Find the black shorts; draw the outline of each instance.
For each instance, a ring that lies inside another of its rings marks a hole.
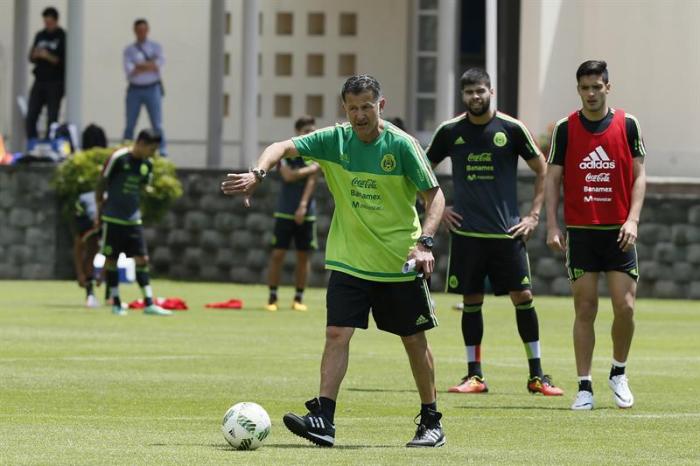
[[[93,222],[89,217],[85,216],[76,216],[75,219],[75,224],[77,231],[78,235],[82,241],[86,241],[94,236],[99,235],[101,231],[100,227],[96,227]]]
[[[525,243],[519,238],[515,239],[503,238],[484,238],[467,236],[451,233],[450,238],[450,255],[448,269],[446,291],[452,293],[465,295],[472,294],[484,294],[485,280],[488,277],[495,295],[505,295],[512,291],[520,291],[531,288],[531,277],[528,256]]]
[[[274,231],[271,246],[276,249],[289,249],[293,239],[296,250],[303,251],[315,250],[317,247],[316,228],[315,221],[305,221],[299,226],[294,220],[283,218],[276,218],[275,221]]]
[[[582,276],[586,272],[596,272],[617,271],[625,273],[638,282],[639,273],[636,246],[625,252],[620,249],[617,239],[619,234],[619,228],[610,229],[567,228],[567,259],[566,263],[570,281],[574,281]]]
[[[120,253],[124,253],[128,257],[148,256],[147,249],[145,242],[142,225],[124,225],[107,222],[102,222],[102,254],[111,259],[117,259]]]
[[[378,329],[402,336],[409,336],[432,328],[438,325],[434,312],[428,288],[424,279],[420,278],[407,282],[378,282],[361,279],[338,271],[332,271],[328,284],[327,297],[327,326],[349,327],[367,329],[370,310]]]

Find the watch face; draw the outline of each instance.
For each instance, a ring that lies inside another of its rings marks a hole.
[[[431,237],[426,237],[423,237],[419,240],[421,244],[428,248],[432,248],[434,243],[434,239]]]

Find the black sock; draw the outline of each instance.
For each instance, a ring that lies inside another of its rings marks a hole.
[[[421,404],[421,413],[428,411],[428,410],[437,411],[437,403],[436,401],[431,403],[425,404]]]
[[[467,377],[477,376],[483,379],[483,375],[481,366],[481,362],[468,362],[468,372]]]
[[[609,377],[612,378],[612,377],[621,375],[625,374],[625,366],[620,366],[612,365],[611,368]]]
[[[336,406],[336,401],[326,397],[318,397],[321,405],[321,410],[324,416],[332,423],[334,423],[334,414]]]
[[[113,270],[107,269],[107,286],[110,291],[109,293],[113,301],[113,306],[121,306],[121,303],[118,291],[119,281],[119,276],[118,271],[115,267]]]
[[[304,289],[305,288],[297,288],[295,293],[294,300],[295,301],[299,303],[301,303],[303,299]]]
[[[470,377],[475,375],[483,378],[481,366],[480,346],[483,336],[483,317],[481,309],[483,303],[477,303],[475,304],[465,304],[462,315],[461,324],[463,338],[467,351],[468,372],[467,376]],[[472,357],[469,355],[475,353]]]
[[[537,377],[543,378],[543,371],[541,365],[541,358],[533,358],[528,360],[528,364],[529,368],[530,378]]]
[[[144,266],[136,267],[136,280],[142,291],[145,306],[151,306],[153,303],[150,286],[149,266]]]
[[[279,289],[275,286],[276,287],[269,287],[269,295],[268,304],[272,304],[276,303],[278,298],[277,295],[277,289]]]
[[[92,295],[94,295],[94,287],[93,282],[92,280],[88,280],[85,287],[86,291],[86,296],[88,297]]]
[[[580,380],[578,383],[578,387],[579,391],[588,391],[592,394],[593,393],[592,386],[592,381],[588,380]]]

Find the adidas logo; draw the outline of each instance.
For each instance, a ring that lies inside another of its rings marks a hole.
[[[461,145],[466,143],[462,137],[463,136],[459,136],[454,142],[454,145]]]
[[[521,282],[522,285],[528,285],[530,284],[530,280],[528,276],[524,276]]]
[[[420,315],[416,321],[415,324],[416,326],[425,324],[429,322],[427,318],[425,316],[421,315]]]
[[[605,151],[602,146],[599,145],[584,158],[578,166],[582,169],[615,169],[615,161],[611,160],[608,155]]]

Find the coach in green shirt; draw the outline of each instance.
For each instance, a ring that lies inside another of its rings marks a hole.
[[[442,416],[437,410],[432,356],[424,331],[437,326],[425,278],[433,272],[434,260],[431,250],[435,233],[444,208],[444,197],[424,153],[414,138],[380,117],[385,102],[378,81],[369,75],[349,77],[340,93],[349,123],[339,124],[268,146],[250,173],[229,174],[221,187],[225,194],[244,194],[247,207],[255,187],[264,180],[266,172],[284,157],[301,156],[319,163],[335,202],[335,209],[327,241],[326,267],[332,271],[327,290],[327,319],[326,342],[321,365],[320,396],[306,402],[308,413],[302,417],[291,413],[284,416],[284,423],[292,432],[321,446],[333,446],[335,439],[334,412],[339,388],[348,366],[349,344],[356,328],[367,329],[370,310],[378,328],[400,336],[407,352],[421,400],[420,424],[408,447],[437,447],[446,443],[440,420]],[[419,191],[423,197],[427,208],[422,228],[415,207],[415,199]],[[415,270],[403,273],[404,262],[415,259]]]

